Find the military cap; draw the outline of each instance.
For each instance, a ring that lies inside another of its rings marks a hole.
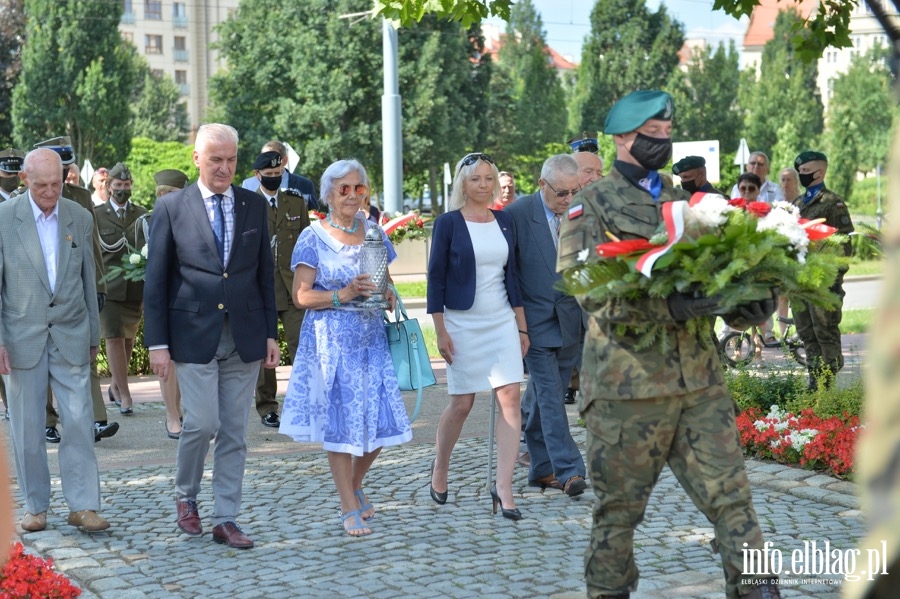
[[[599,146],[596,132],[585,131],[580,134],[572,138],[567,142],[570,146],[573,152],[586,152],[597,153],[599,149]]]
[[[798,168],[802,165],[814,161],[823,161],[827,163],[827,158],[824,153],[816,151],[806,151],[799,154],[794,161],[795,168]]]
[[[277,151],[269,151],[259,154],[256,158],[253,166],[254,170],[259,170],[278,167],[282,164],[282,157]]]
[[[657,90],[640,90],[631,93],[622,98],[613,105],[605,119],[604,132],[608,134],[623,134],[632,132],[639,128],[649,119],[672,120],[674,116],[674,103],[672,97],[668,93]]]
[[[16,173],[21,171],[22,166],[25,155],[23,151],[16,149],[11,148],[0,151],[0,170],[9,173]]]
[[[67,165],[75,162],[75,154],[71,143],[71,139],[67,136],[60,136],[39,142],[34,145],[34,149],[41,148],[46,148],[57,152],[60,156],[63,165]]]
[[[133,181],[133,178],[128,167],[123,163],[119,162],[108,172],[108,182],[116,179],[124,181]]]
[[[184,173],[176,169],[165,169],[154,174],[153,177],[158,187],[159,186],[165,186],[180,189],[184,188],[187,184],[188,178]]]
[[[678,175],[686,171],[706,166],[706,162],[704,158],[700,156],[688,156],[683,158],[674,164],[672,170],[673,174]]]

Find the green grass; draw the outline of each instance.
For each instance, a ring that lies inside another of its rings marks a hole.
[[[433,359],[440,358],[440,355],[437,346],[435,329],[432,325],[419,322],[426,344],[426,346],[429,357]]]
[[[883,273],[884,267],[884,263],[879,260],[866,260],[868,261],[853,262],[850,266],[847,276],[874,275],[879,275]]]
[[[842,320],[840,326],[840,330],[842,334],[861,334],[867,332],[874,314],[874,309],[855,309],[853,310],[844,310],[842,314]]]
[[[424,298],[426,295],[426,281],[417,281],[415,282],[395,282],[394,285],[398,292],[401,298],[405,299],[410,298]]]

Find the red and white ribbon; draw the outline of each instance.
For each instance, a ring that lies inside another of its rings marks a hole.
[[[662,203],[662,213],[668,236],[668,240],[666,244],[649,251],[638,260],[635,266],[638,271],[650,279],[653,266],[659,258],[669,252],[672,247],[681,239],[684,233],[684,210],[687,202],[680,201]]]

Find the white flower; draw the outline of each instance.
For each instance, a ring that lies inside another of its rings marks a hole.
[[[148,246],[149,245],[145,244],[140,251],[141,256],[142,256],[146,259],[148,256]]]
[[[137,253],[133,253],[129,255],[129,260],[130,264],[137,265],[141,263],[142,259],[142,255]]]
[[[700,225],[701,228],[712,229],[724,225],[727,221],[727,214],[735,209],[734,207],[729,205],[727,200],[723,196],[714,194],[706,194],[699,202],[692,206],[686,207],[685,214],[685,224],[687,225],[692,221]]]
[[[590,251],[586,248],[578,252],[577,257],[578,262],[582,262],[582,263],[586,261]]]
[[[772,204],[772,209],[768,214],[757,221],[757,231],[771,230],[788,238],[791,245],[797,253],[798,262],[805,263],[805,256],[807,252],[809,241],[807,233],[799,223],[799,212],[796,207],[787,202],[778,201]]]

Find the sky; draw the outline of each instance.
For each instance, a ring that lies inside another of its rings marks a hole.
[[[575,63],[581,63],[581,48],[584,38],[590,31],[590,13],[595,3],[591,0],[531,0],[536,9],[541,15],[548,44],[563,55],[572,58]],[[713,0],[668,0],[663,2],[670,16],[684,25],[687,39],[704,38],[714,47],[719,43],[734,39],[739,50],[748,19],[737,20],[721,11],[712,11]],[[661,0],[647,0],[647,6],[652,11],[658,10]],[[505,23],[494,18],[489,21],[505,29]]]

